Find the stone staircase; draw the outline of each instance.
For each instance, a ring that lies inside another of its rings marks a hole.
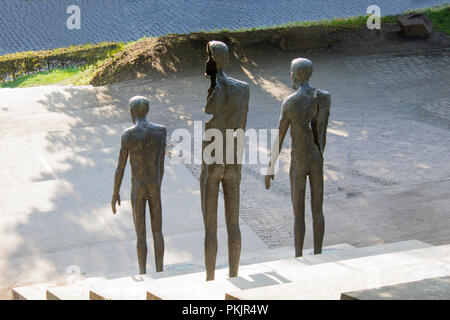
[[[167,266],[166,271],[144,275],[121,274],[89,278],[65,285],[45,284],[14,288],[12,292],[12,299],[39,300],[77,300],[81,299],[102,300],[185,299],[193,300],[200,299],[243,299],[340,299],[342,293],[417,281],[429,278],[441,277],[450,275],[450,245],[436,247],[417,240],[405,241],[362,248],[357,248],[347,244],[341,244],[325,247],[321,255],[313,255],[311,251],[306,251],[302,258],[292,258],[294,253],[292,248],[283,248],[262,250],[242,258],[238,278],[228,278],[228,267],[219,260],[217,265],[215,281],[206,282],[203,265],[191,264]]]
[[[84,300],[89,299],[89,292],[91,288],[111,282],[115,280],[122,280],[126,279],[133,283],[142,281],[141,278],[150,279],[159,279],[167,277],[178,276],[190,273],[196,273],[204,271],[204,268],[197,258],[188,262],[177,263],[165,266],[165,270],[158,273],[154,272],[152,267],[147,269],[150,273],[144,276],[136,275],[137,266],[132,270],[104,275],[93,275],[87,278],[76,281],[71,281],[70,276],[56,282],[21,286],[12,289],[12,298],[16,300],[42,300],[46,299],[63,300]],[[264,261],[268,258],[277,260],[291,258],[293,254],[293,249],[288,247],[273,249],[257,250],[250,255],[246,254],[242,254],[241,265],[246,265]],[[218,269],[227,267],[226,262],[226,257],[220,254],[217,258],[217,267]],[[346,248],[353,247],[349,245],[345,245]]]
[[[450,245],[389,253],[316,265],[305,268],[300,273],[292,274],[289,283],[263,288],[227,292],[225,299],[230,300],[262,300],[266,299],[281,300],[295,300],[299,299],[318,300],[333,300],[340,299],[342,295],[350,291],[373,289],[413,282],[425,279],[443,277],[450,275]],[[423,295],[425,296],[429,294],[424,286]]]

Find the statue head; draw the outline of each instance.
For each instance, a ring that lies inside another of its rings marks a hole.
[[[311,61],[305,58],[298,58],[291,61],[291,73],[292,85],[293,89],[297,90],[304,83],[308,83],[313,71],[313,66]]]
[[[215,41],[209,41],[206,48],[210,59],[214,60],[215,64],[216,64],[217,70],[223,69],[229,62],[229,50],[226,44],[220,41],[213,40]]]
[[[149,100],[146,98],[142,96],[136,96],[132,98],[131,98],[129,102],[129,107],[132,118],[133,123],[136,123],[137,118],[138,119],[145,119],[145,118],[149,111]]]

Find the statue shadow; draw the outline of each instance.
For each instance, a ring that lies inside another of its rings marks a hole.
[[[269,272],[259,273],[255,274],[251,274],[246,278],[240,276],[232,278],[228,278],[227,280],[239,289],[244,290],[274,285],[287,283],[291,282],[291,281],[282,276],[275,271],[271,271]],[[247,279],[249,278],[252,280]]]
[[[138,273],[135,243],[136,237],[129,203],[130,191],[130,176],[128,163],[121,192],[122,204],[117,215],[112,215],[110,205],[115,167],[117,162],[121,131],[132,125],[128,109],[128,100],[135,95],[148,95],[152,101],[149,120],[161,123],[170,128],[177,128],[181,122],[188,126],[180,117],[192,118],[179,99],[164,90],[164,83],[156,84],[148,81],[138,87],[131,85],[103,87],[59,87],[46,88],[30,105],[48,118],[43,121],[38,117],[30,127],[31,134],[26,139],[19,133],[7,137],[10,144],[18,146],[7,160],[7,166],[12,169],[6,181],[11,184],[11,190],[4,194],[9,200],[4,208],[8,215],[3,216],[2,229],[3,244],[0,248],[0,269],[3,276],[0,282],[0,297],[9,298],[11,288],[29,284],[60,280],[78,269],[78,277],[100,276],[109,277],[117,273],[129,271],[130,275]],[[147,216],[148,258],[148,270],[154,270],[153,253],[150,224]],[[185,256],[187,261],[191,255],[182,248],[173,255]],[[183,81],[183,85],[190,86],[189,81]],[[52,120],[50,126],[46,120]]]

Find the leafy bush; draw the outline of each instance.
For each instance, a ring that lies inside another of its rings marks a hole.
[[[0,79],[4,79],[9,76],[15,79],[18,77],[40,71],[49,71],[58,68],[72,67],[95,63],[97,60],[106,58],[119,50],[124,46],[120,43],[105,42],[100,44],[90,45],[92,44],[78,46],[74,46],[49,50],[21,52],[0,56]]]

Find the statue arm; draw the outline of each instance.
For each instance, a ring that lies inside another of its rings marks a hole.
[[[285,137],[290,124],[288,116],[286,114],[287,105],[288,103],[284,101],[282,108],[278,128],[278,135],[272,147],[271,152],[271,161],[270,159],[267,175],[270,176],[274,176],[274,168],[280,154]]]
[[[160,157],[160,184],[162,184],[163,177],[164,173],[165,152],[166,152],[166,141],[167,133],[165,128],[164,127],[162,141],[163,144]]]
[[[111,204],[113,213],[116,213],[116,206],[115,208],[116,203],[118,203],[120,207],[120,195],[119,193],[127,161],[128,155],[128,150],[126,147],[125,139],[123,135],[122,137],[121,142],[121,148],[120,148],[118,164],[115,172],[114,183],[114,188],[112,200]]]
[[[249,104],[249,99],[250,95],[249,88],[247,85],[245,94],[246,94],[244,110],[243,111],[243,115],[241,119],[240,125],[240,129],[241,129],[245,131],[246,127],[247,119]]]
[[[331,101],[330,96],[327,92],[319,92],[318,101],[319,101],[318,105],[317,112],[313,119],[312,118],[311,126],[314,137],[314,142],[318,147],[322,155],[323,155],[326,143],[326,134],[328,123],[329,118]]]
[[[214,88],[213,92],[207,101],[204,111],[205,113],[210,114],[215,114],[218,108],[217,109],[217,104],[220,103],[221,98],[222,94],[221,95],[222,90],[220,90],[219,85],[220,84],[216,84],[215,88]]]

